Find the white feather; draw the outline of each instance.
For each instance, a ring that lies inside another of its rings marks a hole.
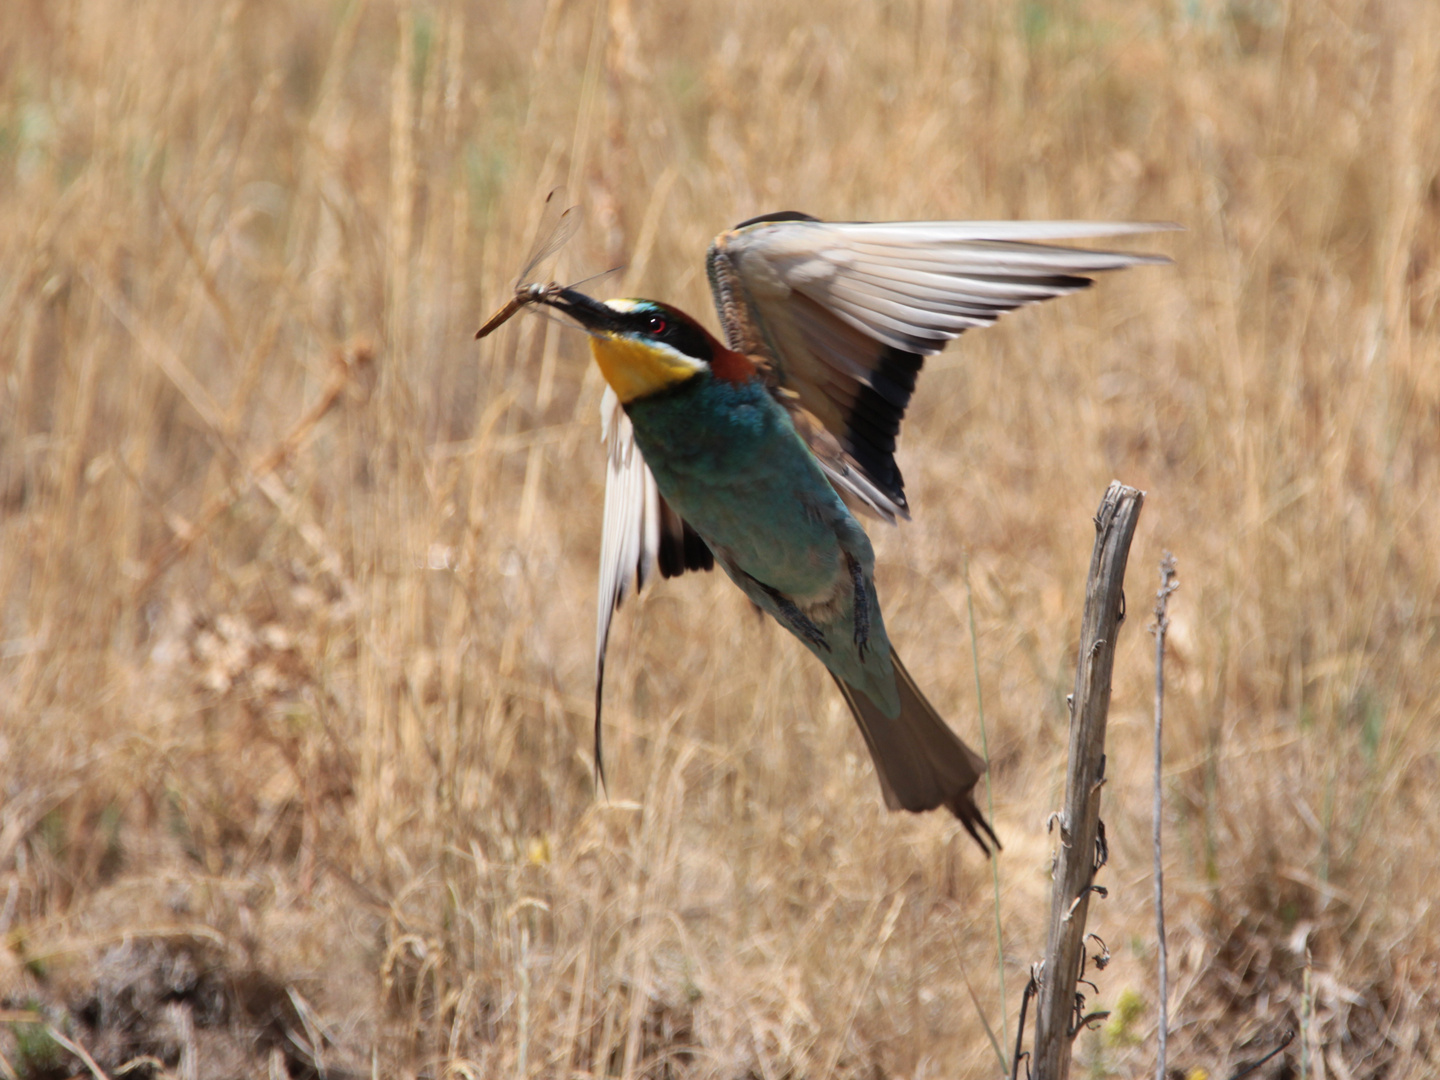
[[[613,391],[607,385],[601,404],[602,432],[607,449],[607,472],[598,589],[597,632],[596,648],[597,680],[603,673],[604,659],[613,613],[626,596],[643,585],[653,573],[659,548],[660,522],[658,487],[634,439],[633,427]]]
[[[1067,240],[1173,231],[1182,228],[1173,223],[1102,222],[1087,221],[905,221],[901,222],[784,223],[780,226],[822,224],[828,229],[837,229],[858,241],[917,244],[923,246],[981,241],[1031,242],[1051,240]]]
[[[907,351],[931,355],[967,329],[992,325],[1003,311],[1077,291],[1064,279],[1148,263],[1169,262],[1162,256],[1056,247],[1042,241],[1137,234],[1174,229],[1174,225],[1113,222],[942,222],[838,223],[802,221],[763,223],[728,234],[725,247],[742,278],[750,285],[760,320],[766,322],[770,305],[784,305],[787,291],[808,296],[837,317],[881,343]]]

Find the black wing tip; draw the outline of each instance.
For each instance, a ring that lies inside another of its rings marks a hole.
[[[877,362],[868,382],[859,383],[854,399],[844,411],[845,431],[840,441],[869,481],[909,514],[905,499],[903,478],[894,458],[899,432],[925,360],[923,355],[886,345],[877,354]]]
[[[698,533],[682,518],[682,530],[679,536],[667,530],[662,530],[657,557],[657,562],[662,578],[674,578],[688,571],[710,571],[714,565],[713,553]]]
[[[595,694],[594,739],[594,769],[597,792],[602,798],[608,798],[608,794],[603,761],[602,732],[602,712],[604,677],[604,658],[602,653],[597,664],[597,670]]]
[[[799,211],[787,210],[763,214],[745,220],[733,226],[734,230],[765,223],[802,222],[815,222],[821,220],[813,216]]]
[[[695,532],[687,528],[687,532],[685,540],[685,569],[690,570],[710,571],[714,566],[714,558],[713,553],[706,542]]]
[[[904,488],[904,477],[894,458],[895,449],[893,436],[888,441],[876,434],[866,438],[853,429],[842,441],[842,445],[867,479],[909,517],[909,507]],[[881,443],[889,441],[891,445],[887,450]]]

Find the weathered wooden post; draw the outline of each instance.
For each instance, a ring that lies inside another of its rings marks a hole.
[[[1069,765],[1064,808],[1058,815],[1059,845],[1053,876],[1052,905],[1044,966],[1040,981],[1033,1059],[1035,1080],[1065,1080],[1069,1073],[1072,1041],[1086,1018],[1075,993],[1085,949],[1085,924],[1095,875],[1107,856],[1100,816],[1100,794],[1105,778],[1105,736],[1117,632],[1124,615],[1123,582],[1129,551],[1144,496],[1139,490],[1112,481],[1095,517],[1097,535],[1088,577],[1076,679],[1070,703]]]

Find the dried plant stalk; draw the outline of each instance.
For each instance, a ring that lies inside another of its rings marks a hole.
[[[1143,501],[1143,492],[1111,481],[1095,518],[1097,535],[1088,578],[1075,688],[1072,696],[1067,786],[1064,808],[1059,816],[1060,844],[1055,866],[1051,913],[1034,1042],[1034,1075],[1045,1080],[1062,1080],[1069,1074],[1072,1038],[1086,1018],[1075,991],[1083,958],[1086,916],[1095,873],[1104,861],[1104,843],[1099,814],[1100,791],[1104,781],[1104,747],[1116,637],[1124,612],[1123,581],[1130,545]]]

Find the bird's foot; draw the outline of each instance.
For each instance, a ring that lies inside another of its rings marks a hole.
[[[773,602],[793,632],[812,645],[827,652],[831,651],[823,632],[790,598],[772,587],[759,583]]]
[[[854,592],[854,641],[857,647],[860,660],[864,661],[867,648],[870,626],[869,599],[862,568],[859,562],[852,558],[849,562]]]

